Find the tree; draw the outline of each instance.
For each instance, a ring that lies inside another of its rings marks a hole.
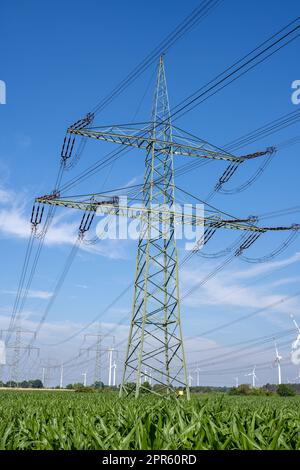
[[[43,388],[43,384],[41,380],[40,379],[37,379],[29,381],[29,387],[34,388]]]
[[[152,388],[149,382],[148,383],[147,381],[142,384],[142,390],[141,388],[142,393],[148,393]]]
[[[10,387],[14,388],[18,386],[18,384],[14,381],[9,381],[6,383],[6,387]]]
[[[73,389],[78,389],[79,387],[79,389],[84,387],[84,384],[82,383],[74,383],[72,386]]]
[[[104,383],[101,381],[95,381],[93,385],[94,388],[99,389],[103,389],[104,387]]]
[[[78,386],[74,387],[75,391],[75,392],[84,393],[96,393],[96,389],[90,386],[85,386],[81,385],[83,386]]]
[[[166,386],[162,384],[154,384],[152,388],[154,388],[152,389],[158,393],[162,394],[167,393]]]
[[[296,394],[292,387],[286,384],[280,384],[277,388],[277,394],[280,396],[284,397],[291,396],[295,396]]]
[[[251,389],[249,385],[247,384],[242,384],[238,387],[234,387],[229,390],[229,394],[234,395],[247,395],[251,394]]]

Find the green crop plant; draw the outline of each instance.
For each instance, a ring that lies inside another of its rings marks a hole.
[[[31,391],[0,391],[0,450],[29,449],[39,450],[48,449],[93,449],[110,450],[140,449],[201,450],[208,449],[223,450],[300,449],[300,397],[284,397],[194,396],[191,401],[158,399],[148,396],[141,396],[138,400],[128,398],[120,399],[114,393],[86,393]]]

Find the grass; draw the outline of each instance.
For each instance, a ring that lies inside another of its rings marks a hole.
[[[103,450],[120,449],[171,449],[198,450],[211,449],[217,450],[228,449],[256,450],[265,449],[300,449],[300,397],[283,398],[277,397],[237,397],[223,396],[193,397],[191,402],[158,400],[152,397],[146,396],[136,401],[132,398],[119,400],[113,393],[85,394],[62,392],[21,392],[0,391],[0,450],[32,449],[38,450],[65,449],[99,449]]]

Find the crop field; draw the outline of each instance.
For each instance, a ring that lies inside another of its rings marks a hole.
[[[141,398],[136,402],[133,398],[119,400],[113,393],[87,393],[12,391],[0,391],[0,450],[28,449],[39,450],[62,449],[66,450],[83,449],[114,450],[141,449],[199,450],[210,449],[216,450],[229,449],[255,450],[266,449],[300,449],[300,397],[252,397],[208,396],[194,396],[190,402],[161,400],[147,396]]]

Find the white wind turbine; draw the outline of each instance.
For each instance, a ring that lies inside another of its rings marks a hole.
[[[84,382],[83,380],[83,386],[86,387],[87,383],[87,372],[85,372],[80,375],[82,375],[84,379],[83,378]]]
[[[292,320],[298,333],[296,340],[292,343],[292,349],[293,351],[299,348],[300,348],[300,328],[293,315],[292,313],[290,316],[290,317]]]
[[[237,389],[239,385],[239,378],[237,377],[235,377],[235,381],[236,387]]]
[[[113,362],[113,358],[114,352],[116,352],[118,356],[118,351],[116,351],[113,347],[108,349],[109,364],[108,365],[108,385],[111,386],[115,386],[116,378],[116,364],[115,359]]]
[[[114,361],[112,366],[113,370],[113,386],[116,386],[116,368],[117,366],[115,361]]]
[[[192,385],[193,378],[191,374],[189,374],[188,379],[189,387],[193,386]]]
[[[282,383],[281,376],[281,365],[280,363],[282,359],[282,356],[280,356],[278,350],[276,342],[274,342],[275,348],[275,350],[276,354],[274,363],[277,364],[278,370],[278,384],[280,385]]]
[[[112,364],[113,356],[113,348],[109,348],[108,351],[109,360],[108,369],[108,386],[111,386],[112,381],[112,377],[113,363]]]
[[[195,372],[196,376],[196,386],[199,387],[200,385],[200,369],[198,368],[196,368],[194,372]]]
[[[256,364],[253,368],[252,372],[244,375],[247,376],[252,376],[252,387],[255,388],[256,384],[256,382],[255,382],[257,378],[256,373],[255,375],[256,366]]]

